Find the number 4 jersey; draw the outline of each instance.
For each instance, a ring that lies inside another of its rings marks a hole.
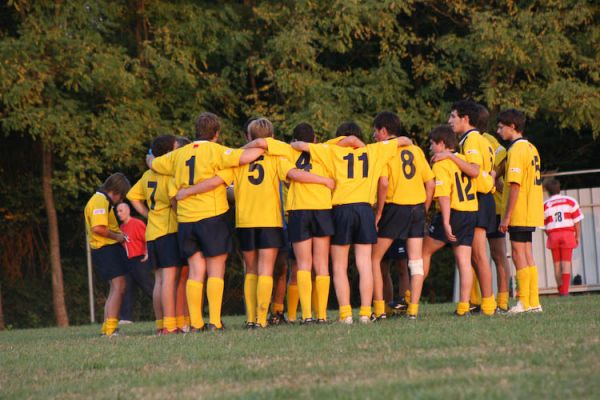
[[[503,204],[507,204],[508,195],[510,192],[509,184],[514,183],[519,184],[520,188],[516,203],[508,226],[515,227],[544,227],[543,194],[540,165],[540,159],[538,151],[535,146],[523,138],[519,138],[511,143],[508,152],[505,176],[505,183],[506,187],[503,192]],[[504,214],[506,210],[502,210]]]
[[[177,219],[175,211],[171,207],[168,191],[169,181],[173,179],[172,177],[158,174],[151,170],[147,170],[139,180],[130,190],[127,195],[128,200],[137,200],[146,202],[148,209],[148,224],[146,228],[146,241],[151,241],[170,233],[177,232]]]
[[[452,210],[461,211],[478,211],[478,203],[476,193],[476,180],[463,173],[451,159],[445,159],[438,162],[434,163],[432,169],[435,176],[435,189],[434,198],[445,197],[449,197],[451,202],[450,205]],[[460,154],[454,153],[459,158],[466,161],[466,157]]]

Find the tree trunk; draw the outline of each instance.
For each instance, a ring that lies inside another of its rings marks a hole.
[[[2,303],[2,299],[1,284],[0,287],[0,331],[4,330],[6,329],[4,319],[3,308]]]
[[[63,279],[60,251],[60,243],[57,214],[54,199],[52,185],[52,177],[53,167],[51,150],[47,144],[43,144],[42,149],[42,182],[43,194],[48,223],[48,236],[50,247],[50,257],[52,281],[53,305],[57,325],[61,327],[65,327],[69,325],[68,317],[65,303]]]

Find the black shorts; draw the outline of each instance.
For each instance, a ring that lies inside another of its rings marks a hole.
[[[96,271],[104,281],[109,281],[114,278],[128,274],[129,270],[128,258],[124,247],[119,243],[105,246],[98,249],[91,249],[91,253],[93,265]]]
[[[454,246],[462,245],[471,247],[474,234],[474,230],[476,226],[477,215],[477,211],[461,211],[451,210],[450,221],[452,232],[456,238],[456,242],[450,242],[447,238],[444,230],[442,216],[440,213],[436,214],[429,229],[430,235],[432,238]]]
[[[509,238],[511,241],[527,243],[525,242],[532,242],[532,237],[534,230],[535,232],[535,227],[513,227],[509,226],[508,229],[509,234]]]
[[[363,244],[375,244],[377,241],[377,232],[375,226],[375,217],[372,207],[367,203],[354,203],[334,206],[332,210],[335,232],[331,240],[331,244],[336,245]]]
[[[384,205],[382,216],[378,225],[378,237],[395,239],[420,238],[424,237],[425,212],[425,208],[423,203],[415,205],[401,205],[390,203]]]
[[[478,204],[477,218],[476,227],[485,229],[487,233],[492,233],[497,230],[498,225],[496,222],[496,207],[494,198],[492,193],[483,194],[478,192],[477,194]]]
[[[406,242],[400,239],[396,239],[392,244],[385,254],[383,260],[393,261],[400,260],[404,260],[408,259],[408,255],[406,247]]]
[[[265,249],[274,248],[281,249],[285,244],[283,230],[283,228],[277,227],[257,227],[255,228],[236,228],[241,250],[244,251],[250,251],[260,249]]]
[[[187,259],[197,252],[202,252],[205,257],[213,257],[231,252],[233,248],[232,241],[232,230],[228,212],[217,216],[200,220],[195,222],[180,222],[178,225],[178,240],[181,256]]]
[[[334,227],[331,208],[324,210],[290,210],[288,216],[288,225],[289,239],[292,243],[306,240],[315,237],[319,237],[332,236],[334,233]]]
[[[147,242],[147,248],[150,262],[153,268],[180,267],[188,263],[182,259],[179,247],[177,233],[171,233]]]
[[[496,215],[496,227],[495,231],[487,233],[487,237],[488,239],[492,239],[505,238],[506,234],[498,230],[501,219],[500,215]]]

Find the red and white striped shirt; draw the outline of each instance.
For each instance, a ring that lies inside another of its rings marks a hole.
[[[580,210],[578,202],[573,198],[569,196],[557,194],[550,197],[544,203],[544,208],[545,228],[547,231],[568,230],[575,230],[574,226],[577,222],[581,221],[584,217]]]

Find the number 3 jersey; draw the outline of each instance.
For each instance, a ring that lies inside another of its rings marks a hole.
[[[364,203],[375,204],[378,180],[388,162],[397,154],[398,144],[397,140],[390,140],[367,145],[356,149],[329,144],[310,144],[309,148],[312,159],[324,165],[333,175],[336,182],[336,187],[333,193],[332,205],[339,205],[357,203]]]
[[[330,189],[324,185],[311,183],[304,183],[291,181],[290,184],[285,206],[285,211],[300,210],[324,210],[332,208],[332,195]],[[332,178],[330,172],[320,163],[313,160],[309,152],[301,152],[294,149],[287,143],[271,138],[267,138],[268,150],[268,154],[283,156],[289,161],[294,164],[296,168],[324,177]]]
[[[148,209],[148,224],[146,228],[146,241],[151,241],[168,234],[177,232],[177,217],[175,212],[171,206],[168,191],[169,181],[173,179],[172,177],[158,174],[151,170],[147,170],[134,186],[130,190],[127,195],[128,200],[137,200],[146,202]]]
[[[199,140],[177,149],[153,160],[152,169],[157,173],[174,177],[174,184],[177,189],[192,186],[201,181],[214,177],[219,170],[238,166],[243,149],[232,149],[213,142]],[[188,197],[178,203],[177,210],[178,222],[193,222],[223,214],[229,209],[226,196],[226,188],[223,184],[213,190]]]
[[[249,164],[235,168],[225,169],[217,173],[229,186],[233,182],[236,206],[236,227],[241,228],[268,227],[282,227],[283,223],[280,190],[281,181],[285,181],[288,173],[294,166],[284,157],[265,154]]]
[[[523,138],[519,138],[511,143],[508,151],[505,177],[504,181],[506,186],[503,192],[503,204],[508,204],[508,195],[510,192],[509,184],[514,183],[519,184],[520,189],[515,206],[510,219],[509,226],[514,227],[544,227],[543,193],[540,164],[541,163],[538,151],[535,146]],[[504,216],[506,209],[501,213]]]
[[[435,176],[435,189],[434,198],[445,197],[450,197],[450,206],[452,210],[461,211],[478,211],[478,203],[476,193],[476,179],[470,177],[463,173],[455,163],[450,159],[445,159],[438,162],[434,163],[432,169]],[[461,154],[455,153],[458,158],[466,161],[466,157]]]
[[[428,163],[422,150],[418,146],[412,145],[398,148],[397,156],[392,159],[383,170],[382,176],[388,176],[388,190],[386,199],[386,203],[392,203],[402,205],[417,205],[425,202],[426,198],[426,194],[424,183],[434,178],[434,175]]]

